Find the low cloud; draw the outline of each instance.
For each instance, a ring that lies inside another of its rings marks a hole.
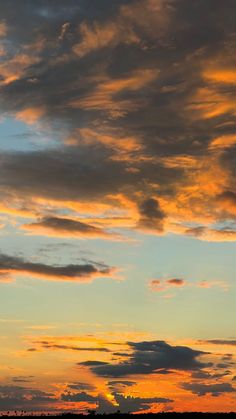
[[[184,390],[190,391],[194,394],[198,395],[199,396],[204,396],[208,394],[214,397],[218,397],[224,393],[229,393],[236,392],[236,389],[229,383],[206,384],[201,383],[183,383],[182,385],[181,383],[181,388],[186,389]]]
[[[163,341],[149,341],[145,342],[128,342],[128,344],[133,351],[133,352],[128,360],[117,364],[107,363],[104,365],[96,365],[96,361],[92,361],[89,364],[84,362],[79,364],[90,366],[92,371],[98,376],[111,377],[123,377],[133,375],[158,373],[160,371],[167,370],[197,370],[209,366],[209,364],[202,363],[198,358],[202,355],[207,354],[207,352],[197,351],[185,346],[172,346]]]

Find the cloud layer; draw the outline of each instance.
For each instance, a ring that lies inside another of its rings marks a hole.
[[[0,68],[1,82],[1,109],[3,114],[32,125],[38,125],[58,139],[57,144],[42,150],[1,153],[0,165],[1,169],[0,189],[2,204],[6,211],[16,211],[20,217],[24,208],[40,220],[26,227],[32,232],[91,237],[109,238],[106,228],[125,226],[155,234],[172,233],[189,235],[201,240],[216,241],[235,241],[235,192],[234,188],[235,162],[235,106],[233,94],[235,86],[236,65],[233,59],[235,47],[235,26],[230,18],[235,12],[235,3],[229,0],[225,8],[220,1],[209,0],[193,4],[186,1],[165,0],[156,2],[151,0],[119,1],[110,5],[104,0],[99,13],[90,1],[78,3],[70,0],[66,9],[63,2],[57,2],[57,9],[45,2],[38,2],[18,7],[17,21],[12,9],[3,1],[1,31],[2,47]],[[84,225],[80,219],[58,217],[58,211],[64,210],[87,214],[100,214],[100,228],[92,223]],[[50,207],[54,211],[49,217],[46,211]],[[26,19],[30,22],[27,26],[21,23]]]

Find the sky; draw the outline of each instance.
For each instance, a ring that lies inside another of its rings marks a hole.
[[[219,411],[236,411],[235,259],[236,223],[236,39],[236,0],[24,0],[0,0],[0,332],[0,412],[22,410],[29,412],[86,412],[89,408],[100,412]]]

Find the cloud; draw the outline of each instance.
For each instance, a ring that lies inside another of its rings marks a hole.
[[[35,377],[31,375],[28,376],[20,376],[12,377],[12,381],[18,383],[29,383],[33,381],[31,380]]]
[[[182,383],[181,388],[186,389],[184,390],[190,391],[194,394],[196,394],[199,396],[204,396],[208,394],[214,397],[217,397],[225,393],[231,393],[236,391],[236,389],[232,387],[233,386],[229,383],[206,384],[201,383]]]
[[[72,345],[60,344],[56,344],[52,342],[43,340],[45,341],[37,342],[37,343],[41,344],[41,348],[44,349],[63,350],[81,351],[102,352],[110,352],[110,350],[106,348],[102,347],[81,347]]]
[[[197,380],[220,380],[225,377],[227,376],[231,376],[232,374],[231,370],[227,369],[224,371],[217,372],[214,370],[210,372],[204,371],[196,371],[192,372],[191,377],[192,379]],[[230,363],[229,366],[230,368]]]
[[[205,340],[200,340],[199,342],[203,344],[221,345],[234,346],[236,346],[236,339],[209,339]]]
[[[220,280],[203,280],[192,282],[184,280],[186,279],[176,278],[172,278],[168,279],[162,278],[157,279],[157,278],[149,281],[148,285],[151,290],[151,291],[156,292],[165,293],[170,290],[177,289],[181,289],[184,287],[196,287],[204,289],[218,288],[221,289],[226,292],[229,288],[228,284],[224,281]],[[163,298],[164,297],[168,296],[165,294],[163,294]]]
[[[158,200],[153,198],[149,198],[141,203],[140,206],[140,214],[139,227],[143,228],[144,229],[156,230],[162,232],[163,230],[163,222],[165,218],[165,214],[164,213],[161,209]]]
[[[6,36],[7,34],[7,26],[6,22],[2,21],[0,21],[0,37],[2,38]]]
[[[110,116],[114,118],[119,118],[126,115],[129,112],[135,111],[142,106],[142,102],[138,97],[136,100],[133,94],[132,100],[128,99],[117,99],[118,96],[127,91],[130,92],[136,92],[150,84],[157,78],[158,70],[154,69],[150,69],[137,70],[128,77],[113,80],[101,77],[101,81],[99,81],[93,91],[81,98],[75,99],[68,103],[69,107],[82,109],[85,110],[96,110],[107,111]]]
[[[61,394],[61,399],[62,401],[71,402],[85,402],[94,403],[97,401],[97,397],[95,397],[89,394],[84,391],[77,393],[69,393],[71,392]]]
[[[106,231],[101,228],[88,224],[84,222],[68,218],[56,217],[44,217],[43,219],[37,222],[29,224],[23,225],[23,229],[29,230],[32,234],[36,234],[53,236],[60,237],[83,238],[83,237],[96,239],[97,238],[111,239],[118,240],[119,236],[115,234],[110,233]]]
[[[151,405],[156,404],[165,404],[173,402],[173,400],[171,399],[159,397],[141,397],[125,396],[121,394],[115,392],[113,395],[114,396],[116,401],[119,405],[119,410],[124,413],[131,412],[135,412],[144,411],[150,409]]]
[[[144,398],[140,397],[126,396],[116,392],[113,392],[112,395],[115,399],[116,405],[110,402],[105,396],[101,395],[93,396],[83,391],[78,393],[63,393],[61,396],[61,400],[68,402],[81,402],[96,403],[98,406],[97,413],[114,413],[118,410],[122,413],[135,412],[148,410],[152,404],[162,404],[171,403],[173,400],[167,398],[155,397]]]
[[[108,386],[112,387],[118,384],[118,385],[127,386],[129,387],[134,385],[135,384],[137,383],[135,381],[125,380],[112,380],[114,381],[110,381],[106,384],[108,384]]]
[[[78,365],[89,366],[94,367],[108,365],[108,362],[93,360],[89,360],[87,361],[86,361],[78,363]]]
[[[50,265],[38,262],[29,262],[20,257],[10,256],[2,254],[0,257],[0,274],[7,277],[13,277],[17,275],[24,275],[52,281],[64,281],[85,282],[89,282],[98,277],[111,277],[115,271],[104,264],[103,266],[89,263],[85,264],[73,264],[62,266]]]
[[[119,228],[127,217],[126,227],[141,230],[150,234],[170,233],[190,235],[197,239],[212,241],[236,241],[235,228],[222,228],[221,223],[236,215],[232,196],[223,196],[228,191],[234,193],[235,120],[234,79],[236,64],[232,58],[235,47],[234,27],[227,17],[235,14],[235,5],[231,2],[223,9],[218,1],[212,16],[204,12],[212,6],[210,1],[191,4],[185,0],[177,7],[174,0],[113,1],[109,6],[104,1],[98,10],[89,3],[78,4],[70,0],[66,9],[62,1],[57,6],[33,4],[27,5],[27,11],[17,4],[18,16],[15,20],[7,3],[3,5],[0,32],[3,37],[3,53],[0,66],[1,84],[1,110],[4,115],[38,127],[41,125],[49,138],[57,138],[50,149],[50,140],[46,147],[36,146],[33,152],[26,148],[24,152],[2,152],[0,162],[1,173],[0,186],[1,202],[6,211],[22,215],[27,202],[39,224],[27,228],[45,232],[45,209],[57,206],[60,215],[65,209],[76,212],[67,218],[81,223],[79,208],[104,209],[100,217],[107,220],[106,229],[112,228],[115,215]],[[49,234],[68,234],[57,226]],[[105,238],[106,234],[103,225],[98,235]],[[100,227],[91,220],[91,227]],[[75,234],[81,234],[77,225]],[[186,220],[194,226],[186,226]],[[126,204],[130,202],[129,214]]]
[[[153,279],[149,281],[149,286],[153,292],[164,292],[172,288],[179,288],[183,287],[187,285],[185,280],[184,279],[176,278],[164,279],[160,278],[162,279]]]
[[[218,203],[230,214],[232,214],[234,217],[236,214],[236,193],[232,191],[228,190],[221,193],[217,198]]]
[[[211,229],[204,226],[198,226],[200,227],[188,228],[185,230],[185,234],[205,241],[222,242],[228,242],[235,241],[236,235],[236,231],[234,227],[232,228],[227,227],[225,228]]]
[[[14,385],[10,386],[0,385],[0,409],[3,411],[25,410],[26,409],[31,411],[36,410],[40,411],[45,408],[48,404],[53,404],[57,402],[57,400],[54,394],[37,389]]]
[[[163,341],[148,341],[146,342],[129,342],[128,344],[133,351],[133,352],[128,360],[117,364],[106,363],[105,365],[97,365],[82,363],[80,364],[91,366],[92,372],[99,376],[118,378],[133,375],[158,373],[159,370],[198,370],[210,365],[205,364],[198,360],[199,356],[206,354],[207,352],[197,351],[185,346],[172,346]]]
[[[93,385],[89,383],[79,382],[74,382],[76,383],[72,383],[67,385],[68,389],[81,391],[81,390],[85,391],[83,390],[91,391],[95,390],[95,386],[93,386]]]

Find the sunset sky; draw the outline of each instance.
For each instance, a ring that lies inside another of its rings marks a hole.
[[[0,0],[0,331],[0,411],[21,409],[31,412],[73,411],[82,412],[95,408],[98,412],[183,411],[236,411],[236,336],[235,332],[236,196],[236,0],[23,0]]]

